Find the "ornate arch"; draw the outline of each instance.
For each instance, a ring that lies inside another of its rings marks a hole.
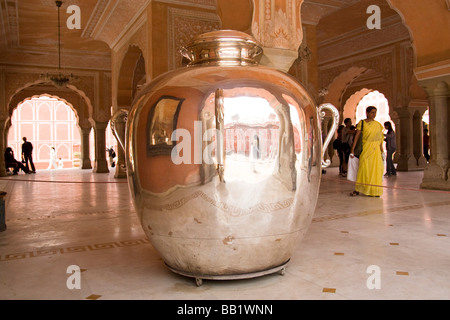
[[[356,109],[361,99],[369,93],[373,91],[373,90],[365,88],[364,88],[352,94],[349,99],[346,100],[344,106],[343,105],[342,119],[344,119],[348,118],[352,119],[352,123],[356,123],[355,115],[356,113]]]
[[[139,46],[134,45],[130,45],[122,60],[119,71],[118,79],[117,102],[118,108],[129,108],[132,104],[132,102],[138,90],[138,86],[145,83],[145,60],[143,56],[143,52]]]
[[[368,89],[376,89],[383,93],[392,108],[397,106],[399,97],[394,95],[394,77],[393,73],[395,69],[393,66],[394,61],[391,52],[387,52],[373,56],[357,62],[351,62],[321,71],[321,88],[327,88],[327,92],[324,98],[324,102],[328,102],[333,104],[339,109],[342,116],[345,103],[346,93],[349,87],[361,76],[367,73],[372,72],[381,76],[383,89],[377,85],[368,85]],[[366,86],[359,88],[355,88],[355,91],[350,93],[350,95],[359,90]]]
[[[50,85],[46,82],[38,79],[38,81],[30,82],[16,90],[15,93],[10,96],[7,106],[8,118],[8,122],[9,122],[13,112],[21,102],[22,102],[37,96],[47,95],[53,97],[55,97],[69,105],[76,115],[77,121],[80,127],[90,127],[90,122],[92,119],[93,111],[93,107],[91,102],[87,95],[72,84],[63,89],[58,88]]]
[[[335,76],[329,83],[329,85],[324,85],[321,87],[327,88],[327,92],[324,97],[324,101],[332,104],[337,107],[342,116],[343,107],[341,99],[346,90],[351,83],[362,74],[368,70],[362,67],[351,67],[346,70]]]

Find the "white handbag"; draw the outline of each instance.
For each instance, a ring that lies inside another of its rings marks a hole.
[[[347,180],[355,182],[356,180],[359,167],[359,158],[350,156],[348,162],[347,176]]]

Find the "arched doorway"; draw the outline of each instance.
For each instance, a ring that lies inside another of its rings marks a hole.
[[[123,58],[118,79],[118,85],[117,104],[119,108],[130,108],[133,100],[141,87],[146,81],[146,70],[145,61],[142,50],[137,46],[130,46],[127,52]]]
[[[11,127],[9,128],[7,145],[11,147],[14,151],[16,158],[20,159],[21,153],[22,138],[27,137],[28,141],[33,142],[33,158],[37,170],[47,169],[49,166],[51,148],[54,147],[57,155],[57,161],[61,160],[60,166],[66,168],[75,168],[80,166],[80,152],[81,142],[80,131],[77,122],[77,116],[72,107],[67,101],[58,97],[45,94],[31,97],[18,104],[17,108],[13,112],[11,119]]]
[[[115,100],[113,104],[113,113],[120,109],[130,110],[134,99],[146,82],[147,78],[146,65],[143,51],[137,45],[130,45],[124,56],[117,57],[117,60],[121,62],[117,76],[117,82],[115,85],[117,89]],[[125,165],[125,155],[123,149],[119,146],[116,145],[115,149],[117,156],[117,163],[115,175],[116,178],[126,178]],[[125,122],[119,122],[121,123],[116,123],[115,128],[120,139],[125,140]],[[112,147],[112,143],[108,145],[108,135],[112,134],[108,124],[106,140],[107,148]]]

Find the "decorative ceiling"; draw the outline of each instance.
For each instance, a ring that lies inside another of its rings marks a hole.
[[[28,55],[40,56],[48,54],[56,54],[58,45],[58,11],[54,0],[0,0],[0,62],[15,55],[23,55],[24,59]],[[61,43],[62,55],[110,57],[110,48],[105,42],[92,39],[103,39],[98,30],[102,29],[106,33],[118,16],[133,17],[142,5],[146,5],[152,1],[104,0],[68,0],[63,2],[61,9]],[[394,13],[384,0],[304,0],[302,7],[302,15],[305,23],[319,24],[318,33],[318,41],[324,40],[350,30],[366,22],[367,17],[366,10],[368,4],[380,4],[383,9],[383,13],[389,15]],[[67,29],[66,22],[73,13],[67,13],[67,8],[70,4],[80,7],[81,29]],[[99,26],[99,21],[105,16],[109,16],[108,25]],[[184,2],[192,4],[192,0],[161,0],[180,4]],[[35,65],[39,60],[35,59],[31,63]]]
[[[58,11],[54,0],[6,0],[1,2],[0,21],[0,33],[1,37],[0,44],[0,50],[21,50],[26,52],[38,54],[38,53],[57,50],[58,42]],[[74,29],[70,30],[66,27],[66,21],[72,14],[66,13],[68,3],[79,6],[81,13],[81,25],[86,26],[96,5],[96,1],[86,0],[71,0],[61,6],[61,48],[67,53],[77,53],[84,54],[93,52],[105,54],[109,52],[108,46],[102,42],[96,41],[82,37],[83,30]]]

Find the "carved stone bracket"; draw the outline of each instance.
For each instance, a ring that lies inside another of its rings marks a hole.
[[[168,8],[168,42],[169,46],[168,59],[168,69],[171,70],[182,66],[182,57],[180,51],[181,48],[189,43],[196,35],[211,31],[220,29],[220,21],[218,16],[214,13],[202,12],[198,11],[173,8]]]
[[[268,65],[287,72],[298,57],[298,49],[302,43],[303,35],[300,10],[303,0],[281,0],[277,1],[271,0],[254,0],[254,16],[252,26],[252,33],[256,40],[260,42],[264,49],[265,59],[261,59],[261,64]]]

